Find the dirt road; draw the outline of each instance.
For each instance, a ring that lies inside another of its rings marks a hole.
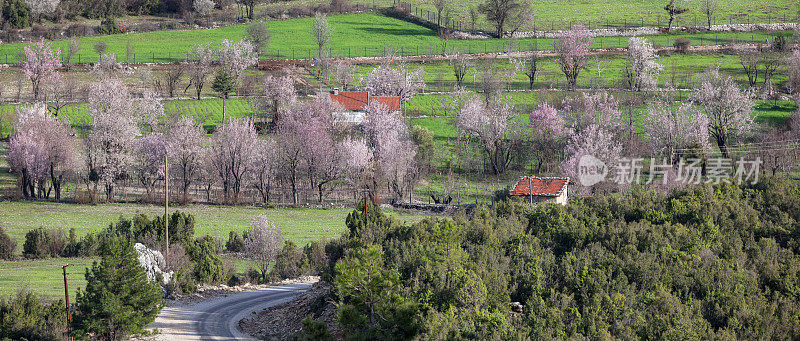
[[[154,336],[153,340],[251,340],[251,336],[243,334],[238,328],[238,323],[241,319],[255,311],[259,311],[267,307],[284,303],[310,288],[314,282],[310,281],[302,283],[279,285],[252,291],[241,292],[192,304],[181,304],[165,307],[148,329],[158,329],[158,334]]]

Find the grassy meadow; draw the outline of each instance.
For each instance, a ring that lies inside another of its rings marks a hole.
[[[305,245],[309,242],[323,238],[337,238],[345,229],[345,218],[353,209],[342,208],[322,209],[298,208],[264,208],[240,206],[190,205],[171,208],[192,214],[196,218],[195,229],[195,236],[208,235],[226,240],[230,230],[240,231],[249,229],[251,220],[257,215],[266,215],[268,219],[281,227],[285,238],[299,245]],[[129,218],[138,213],[150,215],[163,214],[163,207],[137,204],[106,204],[92,205],[31,201],[2,201],[0,205],[0,223],[12,239],[16,240],[21,248],[25,233],[32,229],[41,227],[67,230],[74,229],[79,237],[101,229],[118,220],[120,216]],[[410,215],[397,213],[398,218],[408,221],[418,221],[424,217],[419,215]]]
[[[329,20],[333,31],[332,38],[328,46],[333,57],[384,56],[388,45],[396,55],[440,54],[442,50],[441,42],[434,31],[417,25],[389,17],[373,14],[347,14],[331,16]],[[94,62],[99,58],[93,47],[99,40],[106,43],[108,52],[115,53],[119,61],[125,61],[128,43],[132,48],[131,62],[170,62],[182,60],[187,50],[196,43],[218,44],[225,39],[237,41],[245,36],[246,25],[234,25],[214,29],[176,30],[84,37],[80,38],[82,48],[75,58],[78,63]],[[310,31],[312,17],[269,22],[269,29],[272,36],[268,52],[271,57],[295,59],[315,57],[317,47]],[[691,40],[693,45],[725,44],[735,41],[763,42],[775,35],[784,33],[726,33],[680,33],[650,37],[654,44],[661,46],[671,46],[676,38],[686,38]],[[449,40],[446,49],[454,48],[470,53],[507,51],[517,45],[525,47],[535,43],[539,50],[552,50],[553,39],[485,39],[481,40]],[[0,44],[0,63],[17,63],[16,56],[25,44]],[[597,37],[591,47],[596,48],[623,47],[627,45],[627,37]],[[53,45],[65,52],[68,44],[67,40],[56,40]]]
[[[653,26],[666,26],[666,13],[663,8],[665,1],[615,0],[543,0],[534,2],[534,22],[525,24],[522,30],[532,30],[535,24],[537,29],[559,29],[568,28],[573,21],[594,27],[617,27],[625,24]],[[718,0],[717,10],[712,20],[712,24],[763,22],[791,21],[797,14],[797,3],[790,0],[781,0],[769,2],[754,0]],[[677,18],[677,26],[706,25],[706,20],[700,1],[684,0],[676,4],[690,10]],[[484,1],[481,0],[451,0],[451,17],[469,26],[469,11]],[[371,6],[393,6],[394,0],[353,0],[353,2]],[[432,1],[415,2],[405,1],[413,4],[413,10],[436,12]],[[486,21],[484,16],[480,15],[475,24],[475,30],[493,31],[493,25]],[[316,1],[301,0],[291,2],[287,5],[311,3]],[[288,6],[282,2],[270,6]],[[427,19],[427,13],[422,12],[421,16]],[[467,29],[472,27],[461,27]]]
[[[53,258],[49,259],[35,260],[0,261],[0,297],[6,297],[17,292],[21,289],[27,289],[49,299],[64,299],[64,287],[62,266],[69,264],[67,271],[70,299],[73,303],[78,288],[84,288],[86,284],[84,275],[85,269],[91,267],[94,258]]]

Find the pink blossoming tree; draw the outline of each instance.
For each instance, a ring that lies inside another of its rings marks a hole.
[[[154,133],[141,138],[136,141],[134,172],[137,178],[145,189],[145,193],[142,198],[142,201],[147,202],[155,199],[154,195],[154,191],[158,182],[164,180],[165,172],[165,156],[168,150],[166,137],[159,133]]]
[[[184,204],[188,202],[188,190],[192,183],[198,178],[201,169],[202,145],[205,133],[200,125],[196,124],[190,117],[182,117],[170,127],[167,133],[168,149],[169,161],[174,165],[170,167],[179,176],[182,195],[182,201]]]
[[[94,188],[90,190],[94,197],[98,185],[105,186],[107,200],[113,200],[114,188],[117,181],[123,178],[135,158],[132,153],[135,147],[135,139],[141,134],[137,124],[138,118],[137,103],[121,80],[114,78],[104,78],[90,86],[89,101],[89,110],[92,120],[90,125],[91,129],[85,141],[87,168],[87,185],[93,182]]]
[[[272,188],[276,179],[278,165],[277,152],[277,145],[275,141],[270,138],[258,139],[251,167],[252,173],[252,185],[259,193],[264,204],[269,202]]]
[[[212,147],[210,151],[211,165],[223,188],[224,202],[237,204],[239,198],[239,194],[249,172],[249,168],[256,149],[257,134],[254,127],[247,119],[239,118],[233,118],[224,123],[212,136]]]
[[[582,131],[578,133],[572,134],[566,148],[566,152],[567,158],[564,163],[564,173],[568,176],[574,179],[579,179],[579,170],[580,160],[586,156],[590,156],[602,161],[609,172],[609,174],[613,174],[613,171],[620,158],[622,151],[622,146],[618,140],[616,134],[598,125],[592,124]]]
[[[700,152],[709,150],[708,118],[700,109],[690,103],[683,103],[677,106],[668,102],[658,101],[649,104],[644,117],[643,125],[645,132],[645,137],[649,142],[654,153],[667,156],[675,163],[680,153],[688,148],[693,148]]]
[[[518,142],[518,132],[512,120],[516,115],[513,107],[509,100],[497,97],[492,97],[487,102],[477,96],[474,96],[467,101],[456,119],[456,127],[461,135],[466,138],[477,141],[488,158],[494,174],[503,174],[511,160],[512,147]]]
[[[237,80],[241,79],[244,70],[258,62],[258,54],[254,45],[247,40],[243,40],[237,43],[230,42],[230,41],[226,39],[222,41],[218,50],[219,58],[219,62],[222,67]]]
[[[403,102],[412,97],[425,87],[425,71],[421,67],[413,71],[408,69],[405,65],[393,66],[388,62],[372,70],[368,74],[361,78],[361,82],[365,88],[371,91],[374,96],[399,96]]]
[[[266,281],[270,265],[275,259],[278,253],[284,244],[282,232],[280,227],[269,221],[265,215],[259,215],[252,220],[248,237],[244,242],[246,256],[255,261],[260,272],[263,281]]]
[[[566,77],[569,89],[574,90],[576,85],[577,78],[581,70],[585,68],[586,61],[593,38],[589,30],[580,25],[574,25],[571,29],[563,33],[554,43],[555,52],[557,56],[555,61],[560,67]]]
[[[31,81],[34,100],[38,100],[40,92],[40,86],[42,81],[50,76],[62,65],[60,60],[61,50],[57,48],[53,51],[51,43],[46,41],[42,38],[37,42],[27,45],[23,49],[25,60],[22,64],[22,68],[27,78]]]
[[[395,200],[401,200],[406,192],[417,179],[418,174],[415,159],[417,152],[417,147],[411,139],[407,128],[399,112],[391,111],[381,103],[375,101],[366,108],[368,119],[365,123],[365,131],[368,143],[372,151],[375,167],[372,176],[373,196],[379,183],[384,183],[392,190]]]
[[[564,144],[562,142],[566,131],[564,118],[558,113],[556,109],[546,103],[541,103],[530,115],[527,130],[529,134],[533,155],[536,157],[537,163],[536,173],[540,173],[544,165],[556,158],[558,148]]]
[[[22,193],[27,198],[48,198],[52,189],[56,200],[60,200],[63,181],[75,167],[75,140],[69,123],[58,119],[51,115],[43,104],[35,104],[28,106],[24,106],[18,110],[14,126],[15,132],[10,139],[8,161],[11,170],[19,175]]]
[[[723,156],[727,158],[729,154],[727,148],[730,141],[750,133],[755,127],[753,111],[755,103],[746,92],[741,91],[731,77],[720,75],[718,68],[712,68],[703,74],[700,87],[696,89],[692,98],[700,107],[708,118],[709,124],[709,133],[715,140]]]

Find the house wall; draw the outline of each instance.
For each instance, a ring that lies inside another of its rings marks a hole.
[[[565,205],[567,205],[568,201],[568,193],[567,195],[568,190],[568,186],[565,186],[564,190],[562,192],[559,196],[555,198],[555,202],[558,204]]]

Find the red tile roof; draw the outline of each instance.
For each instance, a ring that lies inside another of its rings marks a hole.
[[[369,99],[370,95],[367,91],[339,91],[338,94],[332,93],[330,95],[331,100],[335,101],[342,105],[345,109],[350,110],[362,110],[369,103]]]
[[[570,179],[568,177],[564,178],[558,177],[547,177],[523,176],[518,179],[513,189],[509,193],[509,195],[516,196],[524,196],[531,195],[536,196],[557,197],[565,190]]]
[[[368,91],[339,91],[338,94],[332,92],[330,95],[331,100],[336,101],[346,109],[354,111],[362,111],[367,105],[373,101],[377,101],[387,106],[389,110],[400,110],[400,97],[396,96],[371,96]]]
[[[376,100],[384,105],[390,110],[399,110],[401,105],[399,96],[377,96],[379,97],[374,97],[374,100]]]

